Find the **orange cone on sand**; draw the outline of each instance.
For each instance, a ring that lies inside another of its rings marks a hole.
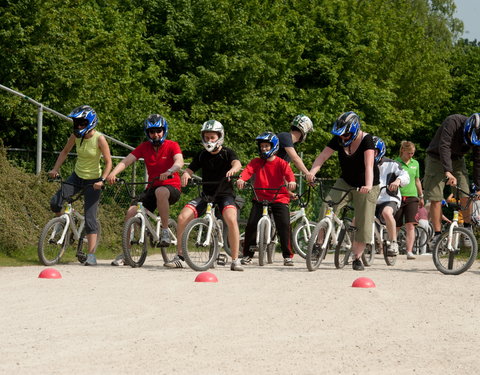
[[[38,278],[57,279],[61,279],[62,277],[59,271],[53,268],[46,268],[39,274]]]
[[[199,274],[198,274],[196,278],[195,277],[195,282],[218,282],[218,281],[217,277],[213,274],[209,272],[203,272]]]
[[[374,282],[370,278],[364,277],[359,277],[361,278],[357,278],[352,284],[352,287],[363,288],[375,288],[376,286]]]

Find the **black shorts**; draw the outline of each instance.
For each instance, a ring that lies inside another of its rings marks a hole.
[[[155,192],[157,188],[163,187],[168,189],[170,193],[169,198],[169,206],[175,203],[179,200],[181,191],[170,185],[163,185],[149,188],[144,191],[135,199],[131,203],[131,205],[135,205],[139,202],[142,202],[145,208],[149,210],[150,212],[154,212],[157,207]]]
[[[195,217],[200,217],[205,213],[207,206],[207,202],[201,197],[197,197],[187,203],[185,207],[192,209]],[[228,207],[232,207],[238,209],[238,208],[235,202],[235,198],[232,196],[223,196],[215,199],[214,203],[218,208],[217,213],[222,213],[224,209]]]
[[[385,222],[382,213],[384,208],[387,207],[387,206],[392,208],[393,210],[393,215],[395,218],[395,215],[398,209],[397,204],[396,202],[390,201],[388,202],[384,202],[376,206],[375,216],[379,219],[381,223],[385,225]]]
[[[418,210],[418,205],[419,201],[418,197],[402,197],[401,205],[395,216],[396,223],[397,227],[400,227],[407,223],[417,223],[415,218]]]

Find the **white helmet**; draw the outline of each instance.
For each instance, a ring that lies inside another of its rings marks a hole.
[[[218,150],[219,147],[223,144],[224,140],[224,129],[223,125],[219,122],[215,120],[209,120],[204,122],[202,126],[201,131],[202,143],[206,150],[210,152],[214,152]],[[204,132],[216,132],[218,135],[218,139],[214,142],[205,142],[204,137]]]
[[[313,124],[310,118],[305,115],[301,114],[296,116],[295,117],[291,124],[291,129],[300,131],[302,135],[300,141],[300,142],[304,142],[309,132],[313,131]]]

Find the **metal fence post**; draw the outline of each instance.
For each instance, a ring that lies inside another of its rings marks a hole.
[[[37,114],[37,140],[36,161],[36,175],[40,175],[42,168],[42,145],[43,141],[42,137],[43,131],[43,106],[39,104]]]

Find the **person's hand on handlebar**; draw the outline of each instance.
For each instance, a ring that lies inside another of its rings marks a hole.
[[[55,169],[53,169],[48,172],[48,176],[53,179],[54,179],[59,176],[59,172]]]
[[[287,186],[288,190],[293,191],[296,189],[296,182],[294,181],[289,181],[291,182],[287,182]]]
[[[359,188],[359,192],[361,193],[368,194],[372,188],[372,186],[363,186]]]
[[[456,186],[457,184],[457,180],[456,178],[452,173],[447,171],[446,173],[445,171],[445,176],[446,184],[452,186]]]
[[[182,187],[184,187],[188,185],[189,181],[191,178],[190,174],[188,172],[184,172],[182,176],[181,177],[181,183]]]
[[[246,182],[244,180],[240,179],[238,179],[236,185],[237,183],[237,188],[239,189],[243,189],[245,186]]]

